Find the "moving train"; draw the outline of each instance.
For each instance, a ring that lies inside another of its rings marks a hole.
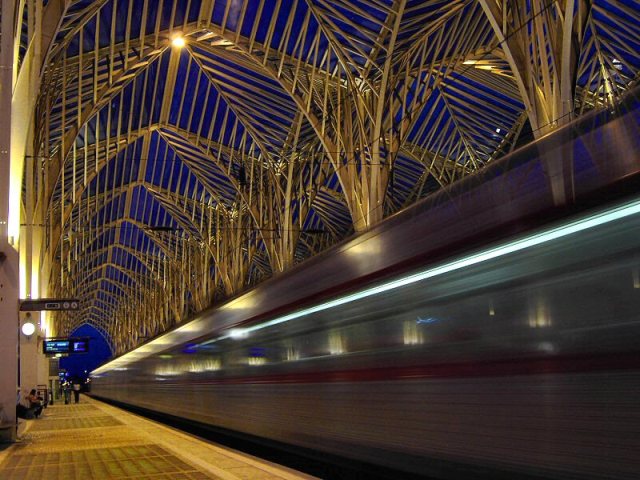
[[[93,389],[96,396],[276,442],[432,478],[469,478],[632,479],[640,472],[640,232],[638,95],[633,93],[614,111],[597,111],[488,166],[484,170],[432,195],[367,231],[217,307],[93,371]]]

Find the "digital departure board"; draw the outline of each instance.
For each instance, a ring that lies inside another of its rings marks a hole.
[[[62,354],[69,353],[70,347],[70,342],[68,338],[64,340],[45,340],[43,343],[43,353],[48,354],[58,354],[58,353]]]
[[[87,353],[89,350],[89,343],[88,339],[71,339],[71,353]]]
[[[51,355],[58,354],[72,354],[85,353],[89,352],[89,338],[69,337],[71,338],[61,338],[44,340],[43,345],[43,353]]]

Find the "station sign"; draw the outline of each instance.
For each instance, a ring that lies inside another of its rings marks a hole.
[[[29,299],[21,300],[20,305],[20,311],[70,311],[78,310],[80,305],[79,299],[69,299],[43,298],[41,299],[31,300]]]

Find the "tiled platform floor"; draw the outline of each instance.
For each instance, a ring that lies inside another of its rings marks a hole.
[[[29,421],[25,432],[19,442],[0,452],[0,480],[21,480],[42,479],[53,480],[152,479],[156,480],[193,479],[259,480],[274,479],[309,479],[313,477],[220,446],[86,397],[82,395],[80,404],[48,406],[41,418]]]

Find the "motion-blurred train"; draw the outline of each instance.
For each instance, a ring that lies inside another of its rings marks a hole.
[[[638,478],[640,466],[640,143],[637,91],[613,111],[597,111],[490,165],[482,171],[432,195],[369,230],[219,306],[202,313],[193,320],[93,371],[94,395],[277,442],[434,478],[498,478],[609,479]]]

